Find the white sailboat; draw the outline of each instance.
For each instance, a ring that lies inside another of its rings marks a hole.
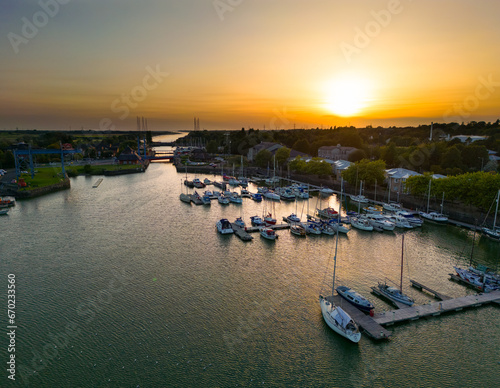
[[[425,220],[433,222],[439,224],[446,224],[448,221],[448,217],[443,214],[442,213],[444,201],[444,191],[443,194],[441,206],[441,211],[440,213],[433,211],[429,212],[430,195],[432,178],[429,180],[428,199],[427,204],[427,208],[426,212],[419,212],[419,215]]]
[[[499,206],[500,198],[500,188],[497,195],[496,204],[496,208],[494,218],[493,226],[490,230],[490,228],[483,227],[482,230],[483,232],[486,236],[494,241],[500,242],[500,227],[496,226],[497,215]]]
[[[358,343],[361,338],[361,334],[357,325],[347,312],[342,307],[335,305],[333,297],[335,290],[335,286],[336,266],[338,242],[339,235],[337,231],[336,237],[334,261],[334,265],[332,285],[332,292],[330,296],[324,296],[320,294],[319,299],[322,315],[326,323],[332,330],[353,342]]]
[[[191,198],[188,194],[183,192],[182,183],[182,179],[181,181],[181,189],[180,200],[183,202],[191,204]]]

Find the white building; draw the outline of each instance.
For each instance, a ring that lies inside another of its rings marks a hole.
[[[405,182],[408,177],[414,176],[418,176],[423,175],[414,171],[402,168],[395,168],[391,169],[387,169],[385,173],[387,178],[387,182],[393,192],[405,193],[406,191]]]

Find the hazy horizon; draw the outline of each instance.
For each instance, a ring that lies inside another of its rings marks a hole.
[[[147,117],[149,130],[174,131],[194,129],[194,118],[199,118],[199,130],[282,129],[345,126],[414,126],[445,122],[496,121],[500,116],[500,51],[494,50],[500,37],[500,26],[497,20],[500,2],[485,0],[479,4],[464,0],[422,1],[401,0],[344,2],[321,0],[306,2],[297,0],[255,1],[231,0],[174,1],[147,0],[139,3],[129,0],[90,1],[76,0],[43,0],[36,2],[6,0],[0,17],[1,51],[0,129],[77,130],[136,130],[136,116]]]

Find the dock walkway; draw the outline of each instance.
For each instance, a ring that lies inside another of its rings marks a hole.
[[[421,290],[421,291],[425,290],[434,295],[434,297],[442,301],[452,299],[452,298],[439,292],[432,289],[414,280],[410,279],[411,285],[416,288]]]
[[[437,316],[443,313],[449,312],[458,311],[468,307],[477,307],[482,305],[500,300],[500,291],[495,291],[489,293],[479,294],[444,300],[439,302],[434,302],[429,304],[410,307],[377,314],[374,317],[375,322],[381,325],[388,325],[401,322],[416,320],[423,317],[432,316]]]
[[[232,225],[232,229],[234,230],[234,234],[242,240],[245,241],[251,241],[253,238],[254,237],[249,234],[248,234],[246,230],[237,225],[233,224]]]
[[[338,306],[341,306],[351,317],[368,335],[374,339],[378,340],[385,339],[389,338],[392,334],[392,332],[386,329],[375,321],[373,318],[367,315],[338,295],[334,295],[333,298],[333,303]],[[326,298],[331,302],[332,297],[330,296]]]

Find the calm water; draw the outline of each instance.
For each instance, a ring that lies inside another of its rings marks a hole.
[[[318,387],[408,386],[449,387],[497,386],[500,373],[500,317],[498,307],[489,306],[394,327],[391,341],[377,344],[365,336],[356,346],[337,335],[324,324],[318,302],[318,291],[327,289],[333,267],[334,237],[312,236],[300,240],[284,229],[274,244],[255,235],[252,242],[244,243],[235,236],[219,236],[213,227],[218,219],[262,215],[264,205],[280,218],[295,211],[304,218],[318,206],[338,206],[335,195],[320,203],[316,199],[295,203],[258,204],[245,198],[243,205],[220,206],[215,200],[211,207],[188,205],[178,200],[185,174],[177,174],[172,164],[152,164],[146,173],[106,178],[98,188],[91,188],[98,177],[73,177],[71,190],[19,203],[8,216],[0,217],[0,275],[6,291],[8,273],[16,274],[16,383],[7,381],[5,367],[0,385],[47,387],[148,387],[305,386]],[[453,297],[472,292],[448,280],[453,264],[467,264],[473,233],[453,227],[426,226],[405,233],[405,289],[420,304],[427,303],[431,297],[408,287],[410,277]],[[364,233],[354,230],[339,239],[337,284],[346,284],[371,298],[378,311],[392,308],[369,293],[371,287],[384,278],[399,281],[402,233]],[[475,259],[491,266],[499,262],[499,245],[480,238],[475,248]],[[4,365],[8,358],[6,335],[0,352]],[[1,324],[6,331],[6,314],[3,306]],[[4,291],[1,303],[7,305]]]

